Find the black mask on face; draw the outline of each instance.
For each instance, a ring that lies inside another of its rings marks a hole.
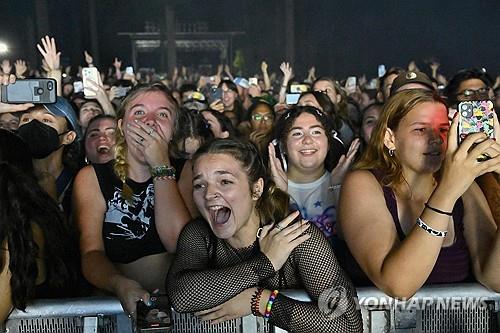
[[[59,136],[65,133],[58,134],[55,129],[37,120],[33,120],[28,123],[23,125],[18,128],[18,134],[28,145],[31,151],[33,158],[38,159],[42,159],[48,156],[60,147]]]

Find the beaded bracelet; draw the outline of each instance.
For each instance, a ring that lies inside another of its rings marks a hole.
[[[253,315],[257,317],[258,316],[262,316],[259,309],[260,301],[261,296],[264,289],[264,288],[259,287],[257,289],[252,297],[251,302],[251,310]]]
[[[452,216],[453,214],[453,212],[449,212],[443,211],[439,209],[435,208],[431,206],[426,202],[424,205],[425,205],[425,207],[435,212],[443,215]]]
[[[442,238],[446,237],[447,233],[447,231],[444,231],[436,230],[427,225],[420,217],[418,219],[417,217],[416,223],[417,225],[428,233],[433,236]]]
[[[272,306],[279,292],[278,290],[274,290],[271,294],[271,295],[266,306],[266,308],[264,316],[267,319],[269,319],[271,312]]]
[[[161,166],[150,167],[151,174],[154,180],[175,180],[176,178],[176,171],[174,167],[165,165],[159,165]]]

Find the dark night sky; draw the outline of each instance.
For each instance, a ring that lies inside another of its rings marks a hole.
[[[305,71],[306,67],[315,65],[319,74],[333,74],[342,78],[350,74],[375,76],[378,64],[406,66],[409,60],[414,59],[423,67],[423,60],[432,56],[439,58],[445,73],[450,74],[461,68],[476,66],[486,67],[492,75],[500,74],[499,50],[500,14],[500,2],[496,0],[458,1],[437,1],[433,0],[405,1],[391,0],[379,1],[295,0],[295,22],[296,68],[299,73]],[[182,22],[205,21],[212,31],[237,30],[245,31],[246,35],[236,39],[236,46],[242,49],[250,72],[256,72],[258,63],[265,58],[273,70],[277,72],[279,64],[284,58],[283,0],[255,0],[181,1],[175,1],[177,19]],[[140,1],[97,0],[99,40],[101,63],[109,63],[117,55],[130,62],[130,50],[127,38],[115,35],[119,31],[141,31],[146,20],[162,23],[164,1],[158,0]],[[50,31],[57,38],[66,63],[78,63],[84,61],[79,52],[90,47],[87,1],[61,0],[49,0]],[[14,47],[10,56],[14,60],[19,56],[29,58],[29,52],[35,50],[29,32],[29,22],[34,16],[33,0],[0,0],[0,40],[4,40]],[[186,64],[187,58],[179,53],[178,62]]]

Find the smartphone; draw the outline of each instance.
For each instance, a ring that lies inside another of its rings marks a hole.
[[[285,101],[287,105],[293,105],[297,104],[299,99],[301,95],[300,93],[293,93],[289,94],[286,94],[286,101]]]
[[[96,83],[99,83],[100,81],[99,73],[96,67],[84,67],[82,70],[83,88],[84,96],[87,97],[94,97],[97,95],[96,94],[87,88],[92,87],[94,87],[87,81],[90,79]]]
[[[305,84],[292,84],[290,87],[290,91],[293,95],[293,93],[298,93],[298,94],[309,91],[309,87]]]
[[[256,77],[252,77],[248,79],[250,85],[258,85],[258,79]]]
[[[211,98],[212,102],[218,100],[222,99],[222,88],[213,88],[211,91]]]
[[[287,162],[286,157],[284,153],[284,149],[283,144],[276,139],[274,139],[273,138],[272,143],[275,149],[275,153],[276,157],[280,160],[283,170],[283,171],[287,172]]]
[[[43,104],[56,103],[57,88],[55,79],[43,78],[39,79],[19,79],[13,84],[6,85],[1,87],[1,102],[6,103],[26,103]]]
[[[386,68],[384,64],[382,64],[378,66],[378,77],[380,78],[384,76],[386,72]]]
[[[470,134],[479,132],[483,132],[491,138],[495,139],[494,124],[494,114],[495,112],[492,101],[488,100],[478,100],[476,101],[463,101],[458,104],[459,121],[458,128],[458,142],[461,143]]]
[[[171,319],[171,307],[166,295],[153,295],[150,297],[151,305],[146,305],[143,301],[138,301],[137,304],[136,332],[145,333],[153,332],[156,333],[162,333],[171,332],[171,328],[172,324]]]
[[[74,91],[75,95],[77,93],[79,93],[83,91],[83,82],[81,81],[75,81],[73,84]]]
[[[356,91],[357,80],[355,76],[349,76],[346,81],[346,85],[345,85],[347,93],[350,94],[355,93]]]
[[[125,70],[125,73],[129,75],[134,75],[134,70],[132,66],[127,66]]]

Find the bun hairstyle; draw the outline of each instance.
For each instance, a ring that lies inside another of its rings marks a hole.
[[[176,100],[164,85],[160,83],[149,84],[139,85],[129,92],[126,98],[122,102],[117,112],[117,119],[123,119],[126,113],[129,109],[132,101],[139,96],[146,93],[159,92],[163,94],[175,107],[175,111],[173,114],[174,120],[173,125],[173,129],[177,127],[177,115],[179,106]],[[122,131],[118,130],[116,134],[115,159],[114,164],[114,171],[122,182],[122,197],[129,202],[132,198],[132,190],[126,183],[128,163],[126,159],[127,151],[127,146]]]
[[[287,193],[279,189],[271,178],[258,151],[257,147],[252,142],[245,142],[229,138],[224,139],[216,139],[203,145],[193,156],[193,165],[197,159],[206,154],[226,154],[231,156],[238,161],[246,172],[248,179],[250,191],[252,191],[253,184],[261,178],[264,180],[264,186],[262,194],[255,205],[262,224],[267,224],[279,222],[289,214],[289,197]]]

